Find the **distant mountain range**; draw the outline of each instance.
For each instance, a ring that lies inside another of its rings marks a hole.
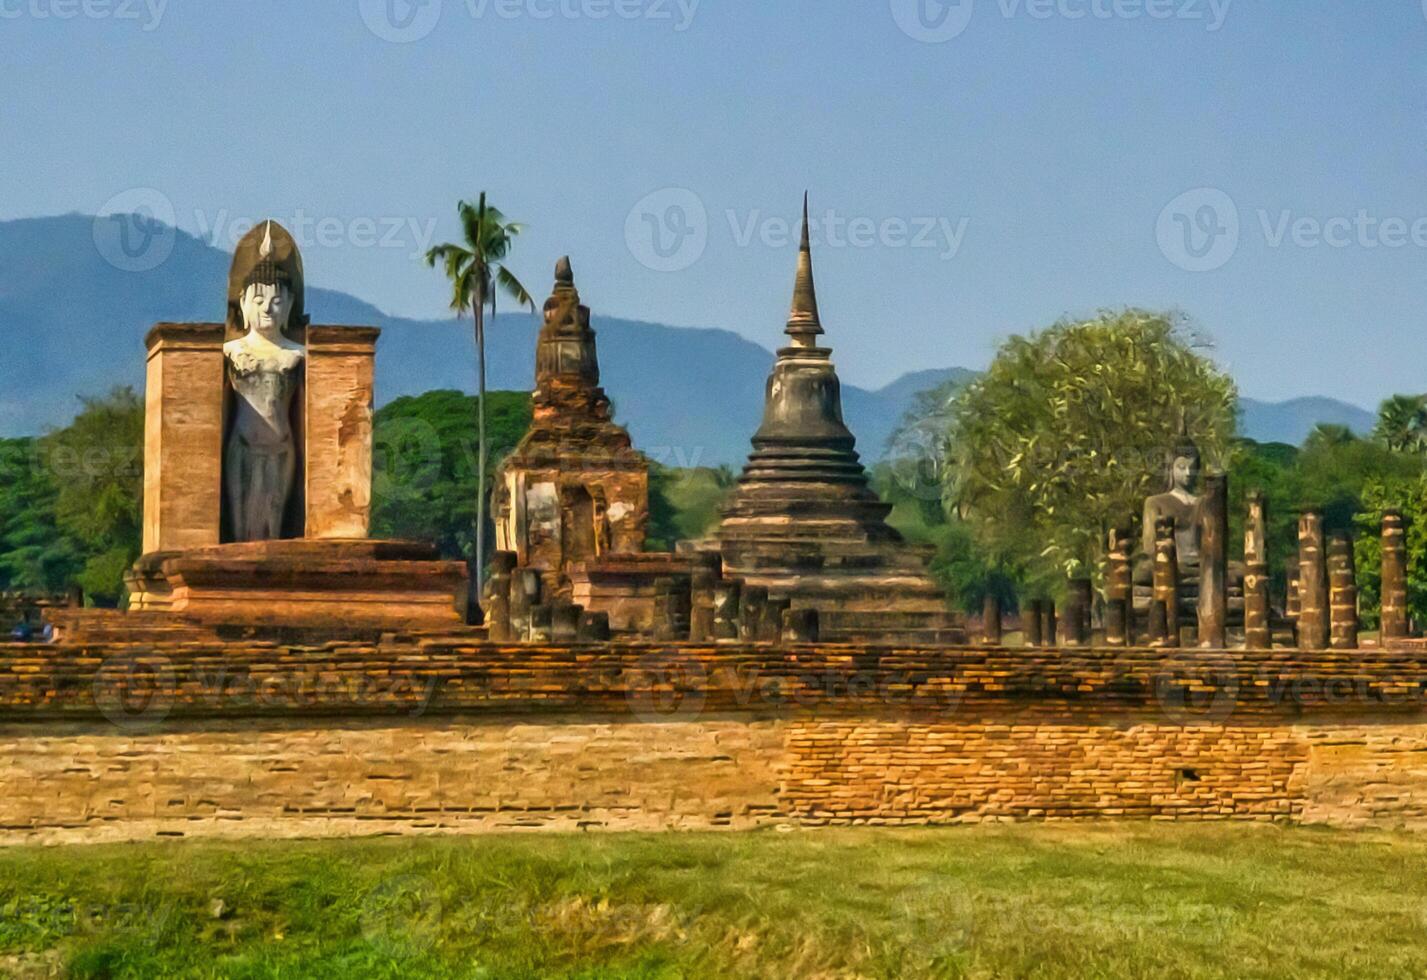
[[[148,271],[125,271],[106,261],[95,244],[94,218],[77,214],[0,223],[0,436],[33,434],[69,421],[78,406],[77,395],[100,393],[117,384],[143,385],[143,335],[158,320],[221,320],[230,255],[181,231],[174,232],[172,251],[163,263]],[[657,460],[673,465],[738,464],[747,454],[750,436],[759,423],[771,352],[727,330],[679,328],[606,316],[594,309],[604,386],[639,446]],[[307,308],[315,322],[374,325],[384,329],[378,356],[377,402],[437,388],[472,388],[474,353],[469,321],[421,321],[389,316],[351,295],[309,286]],[[844,412],[865,459],[877,459],[915,394],[951,378],[972,378],[975,372],[955,367],[912,372],[875,391],[843,384]],[[1254,439],[1298,444],[1319,421],[1345,425],[1360,433],[1372,429],[1372,412],[1322,396],[1274,404],[1242,399],[1243,432]],[[490,388],[522,390],[531,387],[536,319],[526,314],[501,314],[488,329],[488,375]]]

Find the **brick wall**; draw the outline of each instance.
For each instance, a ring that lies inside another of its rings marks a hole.
[[[0,647],[0,842],[149,838],[156,835],[287,836],[539,829],[684,829],[1106,817],[1282,820],[1352,826],[1427,827],[1427,653],[1380,651],[1214,655],[1146,650],[1076,651],[737,646],[498,647],[451,640],[409,638],[376,645],[336,644],[321,648],[173,643],[62,648]]]

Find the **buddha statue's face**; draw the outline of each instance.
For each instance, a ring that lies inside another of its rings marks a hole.
[[[256,283],[247,287],[242,294],[241,309],[246,329],[270,338],[276,338],[286,327],[291,309],[291,293],[285,285]]]
[[[1197,490],[1200,474],[1200,462],[1197,456],[1180,455],[1175,457],[1171,466],[1170,480],[1172,490],[1193,494]]]

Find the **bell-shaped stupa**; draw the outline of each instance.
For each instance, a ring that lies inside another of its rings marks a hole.
[[[806,197],[802,233],[791,313],[785,330],[791,342],[780,350],[767,385],[763,421],[752,439],[753,450],[735,490],[724,508],[712,541],[722,555],[725,575],[768,588],[771,596],[791,599],[793,608],[818,609],[823,639],[900,642],[956,642],[964,638],[958,619],[950,613],[942,590],[927,572],[930,550],[907,543],[886,521],[891,509],[872,490],[855,448],[855,438],[843,420],[839,380],[828,349],[817,344],[822,333],[813,274]]]

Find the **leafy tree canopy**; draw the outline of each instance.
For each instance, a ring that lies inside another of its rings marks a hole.
[[[993,562],[1048,587],[1071,574],[1096,574],[1108,528],[1136,520],[1146,496],[1165,490],[1165,454],[1187,429],[1210,465],[1224,464],[1233,433],[1237,393],[1233,381],[1204,355],[1205,345],[1179,316],[1126,309],[1082,321],[1064,321],[1038,333],[1008,339],[986,372],[957,391],[945,405],[943,485],[946,503],[968,523],[973,536]]]

